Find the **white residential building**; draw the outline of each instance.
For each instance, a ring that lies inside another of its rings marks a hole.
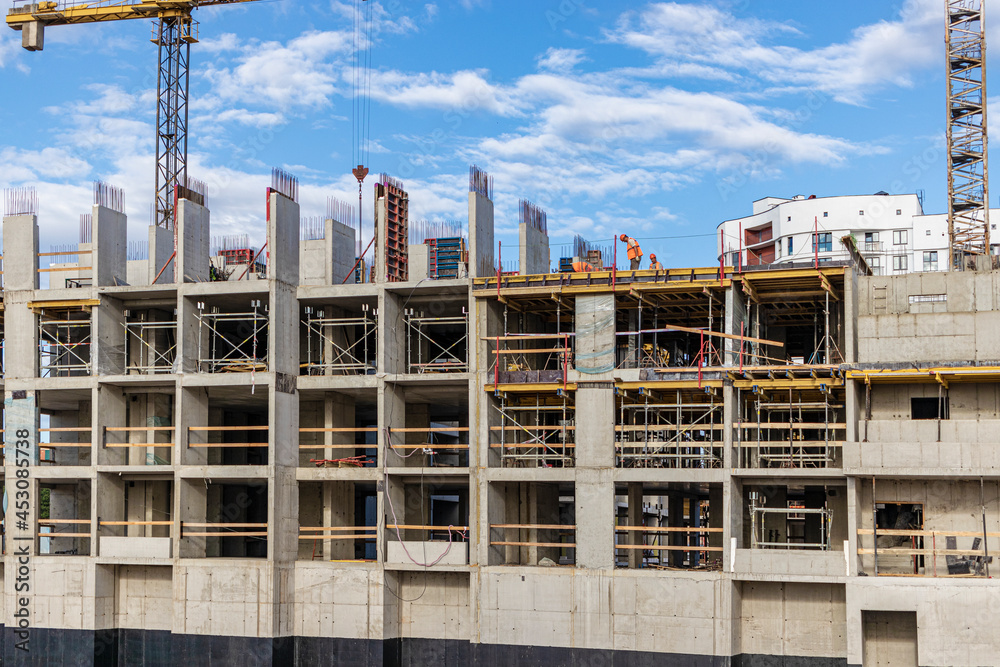
[[[779,265],[821,263],[848,259],[848,252],[840,239],[851,234],[875,275],[889,275],[920,271],[943,271],[948,269],[948,231],[946,214],[925,215],[918,194],[891,195],[879,193],[873,195],[857,195],[826,197],[798,196],[791,199],[768,197],[753,202],[753,215],[723,222],[719,226],[718,253],[724,253],[726,264],[749,266],[772,264]],[[999,210],[992,213],[991,219],[1000,221]],[[998,245],[993,245],[993,253],[997,253]]]

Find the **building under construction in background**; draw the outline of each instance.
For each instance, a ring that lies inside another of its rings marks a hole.
[[[468,224],[408,226],[404,185],[383,176],[375,186],[379,235],[371,267],[359,272],[359,239],[351,207],[331,201],[326,216],[301,216],[294,179],[277,171],[267,197],[265,240],[211,236],[208,203],[195,187],[178,199],[175,229],[150,226],[148,239],[127,244],[121,191],[99,184],[78,245],[40,252],[38,200],[30,190],[7,192],[3,222],[4,425],[7,437],[3,656],[13,664],[203,664],[326,665],[661,665],[996,665],[1000,642],[984,631],[1000,598],[991,574],[1000,540],[1000,272],[873,274],[848,235],[846,260],[789,268],[718,265],[698,270],[560,272],[550,265],[544,210],[521,205],[519,268],[501,273],[489,176],[471,170]],[[30,653],[16,650],[20,608],[30,609]],[[455,267],[448,276],[430,271],[432,250]],[[29,509],[20,511],[14,492],[28,485]],[[581,239],[574,252],[595,250]]]

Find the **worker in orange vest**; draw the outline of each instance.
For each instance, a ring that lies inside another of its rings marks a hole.
[[[590,263],[582,261],[573,261],[573,272],[579,273],[584,272],[593,272],[595,269]]]
[[[629,237],[625,234],[620,234],[620,240],[627,244],[627,248],[628,258],[631,263],[631,270],[639,270],[641,259],[643,255],[642,251],[637,241],[633,238]]]
[[[663,270],[662,264],[657,261],[655,254],[651,253],[650,258],[651,263],[649,268],[652,270]]]

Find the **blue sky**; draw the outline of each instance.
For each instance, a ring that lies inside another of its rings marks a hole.
[[[944,150],[944,3],[940,0],[905,0],[896,3],[733,0],[658,3],[586,0],[382,0],[374,6],[370,168],[400,178],[410,193],[411,220],[466,220],[468,165],[474,162],[495,176],[498,237],[514,256],[518,198],[532,199],[547,211],[552,244],[568,243],[576,233],[605,246],[622,230],[635,236],[667,266],[713,265],[718,222],[748,214],[753,200],[767,196],[926,192],[926,211],[946,211],[946,156]],[[197,11],[202,42],[192,48],[191,175],[208,182],[214,234],[246,233],[263,240],[264,197],[272,166],[299,176],[303,217],[323,216],[328,195],[355,202],[352,123],[353,1],[264,0]],[[131,239],[144,239],[152,198],[156,55],[147,21],[50,28],[43,53],[22,52],[17,32],[0,30],[0,186],[36,185],[40,191],[42,245],[74,241],[79,214],[89,211],[92,180],[101,179],[125,188]],[[371,234],[371,176],[365,184],[366,233]]]

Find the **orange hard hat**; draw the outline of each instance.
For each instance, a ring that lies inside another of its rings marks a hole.
[[[650,259],[653,260],[657,259],[656,258],[656,255],[653,253],[650,254]]]
[[[624,233],[620,235],[620,239],[622,242],[626,242],[627,241],[627,237]]]

